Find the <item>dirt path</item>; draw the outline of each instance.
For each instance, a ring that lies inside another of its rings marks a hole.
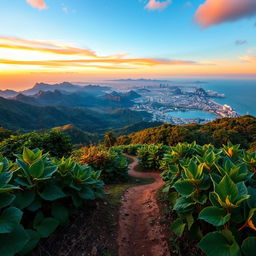
[[[129,188],[125,193],[123,197],[123,202],[120,210],[119,219],[118,244],[119,248],[118,252],[119,256],[170,256],[168,247],[165,236],[165,228],[161,223],[160,212],[157,203],[157,196],[156,194],[158,190],[164,183],[158,173],[136,172],[134,169],[138,162],[137,158],[129,156],[133,161],[129,166],[129,174],[135,177],[142,178],[154,178],[155,182],[150,184]]]

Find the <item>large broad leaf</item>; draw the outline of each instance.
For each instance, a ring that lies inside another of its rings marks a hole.
[[[0,193],[0,209],[9,205],[14,201],[15,197],[16,196],[10,193]]]
[[[192,183],[188,180],[180,180],[176,182],[173,186],[180,195],[184,196],[188,196],[192,194],[195,190],[195,187],[193,183]]]
[[[34,158],[34,152],[31,150],[25,147],[24,146],[22,157],[23,159],[26,163],[31,164],[33,162]]]
[[[14,206],[15,206],[20,209],[23,209],[27,207],[34,201],[35,197],[35,192],[32,190],[26,190],[24,191],[20,191],[16,192],[16,198],[14,202]]]
[[[225,175],[221,181],[220,183],[215,186],[215,191],[220,197],[223,202],[225,202],[225,201],[228,196],[231,200],[231,202],[235,201],[238,195],[238,189],[236,185],[231,179],[228,175]]]
[[[37,232],[39,233],[42,238],[45,238],[49,236],[55,231],[59,224],[59,221],[53,218],[45,218],[36,227]]]
[[[90,188],[88,187],[86,187],[82,189],[83,190],[79,192],[79,196],[83,199],[89,200],[93,200],[95,199],[95,195],[94,191]]]
[[[52,201],[57,200],[57,199],[65,197],[66,195],[62,190],[61,188],[54,184],[50,183],[51,184],[46,185],[42,192],[39,193],[41,197],[45,200]]]
[[[12,256],[19,252],[25,246],[29,239],[29,238],[26,232],[22,226],[21,225],[17,225],[13,230],[11,233],[5,234],[0,234],[0,255],[3,256]]]
[[[20,252],[27,243],[29,240],[29,238],[26,232],[22,226],[21,225],[17,225],[12,231],[11,233],[5,234],[0,234],[0,255],[3,256],[11,256],[16,255],[16,253]]]
[[[248,187],[248,193],[250,196],[250,197],[247,201],[248,206],[251,208],[256,208],[256,189],[252,187]]]
[[[207,207],[203,209],[200,213],[198,218],[203,220],[213,225],[218,227],[223,225],[230,220],[231,214],[229,213],[224,209],[213,206],[209,207]]]
[[[8,207],[10,208],[5,209],[1,215],[0,218],[0,233],[11,233],[14,229],[20,222],[23,214],[23,212],[17,208],[13,207]]]
[[[13,173],[11,172],[3,172],[5,173],[0,173],[0,187],[1,187],[5,185],[11,180]]]
[[[26,255],[34,249],[37,245],[40,240],[40,236],[39,233],[33,230],[25,230],[27,234],[28,238],[29,236],[29,240],[26,244],[21,251],[21,252],[18,253],[21,255]]]
[[[191,198],[181,197],[177,199],[175,204],[173,208],[176,211],[181,211],[185,212],[191,210],[191,208],[195,203]]]
[[[175,220],[171,225],[171,229],[176,235],[180,237],[180,235],[181,237],[183,233],[186,225],[182,220],[182,219],[179,218]]]
[[[30,211],[35,212],[39,210],[42,206],[42,199],[40,197],[36,197],[36,198],[33,202],[33,203],[29,205],[26,209]]]
[[[39,160],[33,164],[29,167],[29,173],[31,177],[39,179],[37,178],[39,178],[43,175],[44,171],[44,164],[43,160]]]
[[[61,204],[55,203],[53,203],[51,211],[52,215],[55,219],[59,220],[60,224],[65,224],[68,220],[69,216],[69,212],[67,208]]]
[[[232,234],[229,230],[224,230],[224,231],[208,233],[205,237],[204,236],[200,242],[199,241],[198,247],[208,256],[240,256],[241,254],[240,249]]]
[[[247,238],[243,241],[242,246],[241,248],[244,255],[249,256],[255,256],[256,244],[256,237],[249,237]]]

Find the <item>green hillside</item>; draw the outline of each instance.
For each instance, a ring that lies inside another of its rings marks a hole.
[[[160,126],[147,129],[132,133],[126,136],[120,136],[117,141],[117,144],[153,144],[162,143],[166,145],[174,145],[180,142],[188,142],[190,143],[194,141],[201,145],[211,143],[216,146],[219,147],[225,144],[229,141],[235,144],[240,144],[243,148],[248,149],[255,146],[256,138],[256,118],[251,116],[245,116],[237,118],[228,118],[218,119],[204,125],[192,124],[180,126],[176,126],[169,124],[164,124]]]

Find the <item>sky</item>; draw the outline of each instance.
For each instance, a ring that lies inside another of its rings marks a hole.
[[[225,6],[222,0],[92,0],[16,0],[8,1],[0,0],[0,89],[9,88],[19,90],[31,87],[35,82],[45,82],[52,83],[66,81],[77,82],[121,78],[159,78],[163,79],[174,78],[256,78],[256,0],[225,0]]]

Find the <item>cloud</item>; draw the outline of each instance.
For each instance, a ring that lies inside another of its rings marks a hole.
[[[244,62],[249,63],[255,63],[256,65],[256,54],[255,56],[251,55],[252,56],[249,55],[247,56],[241,56],[239,59]]]
[[[193,6],[192,2],[188,1],[184,3],[183,7],[188,8],[192,7]]]
[[[172,0],[158,1],[160,0],[150,0],[146,6],[145,5],[145,9],[152,10],[163,10],[167,8],[172,2]]]
[[[39,68],[68,68],[72,69],[77,68],[88,68],[113,69],[131,69],[156,66],[164,65],[167,66],[190,65],[195,65],[200,64],[194,61],[186,60],[158,59],[152,58],[128,58],[126,53],[118,53],[114,55],[106,56],[101,56],[89,49],[76,47],[58,42],[38,41],[17,38],[5,37],[0,37],[0,64],[11,66],[24,66]]]
[[[45,0],[26,0],[27,4],[28,3],[33,7],[39,9],[47,9],[47,6],[45,2],[43,1]]]
[[[226,22],[236,21],[242,18],[251,17],[256,15],[256,0],[207,0],[201,5],[200,5],[195,15],[196,21],[203,27],[207,28],[207,27]]]
[[[70,55],[78,55],[92,57],[96,57],[96,53],[93,51],[88,49],[82,48],[78,48],[73,46],[69,46],[64,44],[54,42],[30,40],[12,37],[0,37],[0,48],[25,50],[34,51],[38,51],[42,52],[55,54]]]
[[[235,43],[237,45],[243,45],[247,43],[247,40],[236,40]]]

